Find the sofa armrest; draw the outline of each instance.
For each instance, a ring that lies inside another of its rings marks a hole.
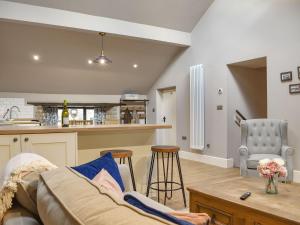
[[[133,190],[132,184],[130,171],[128,165],[126,164],[118,164],[119,171],[125,188],[125,192],[129,192]]]
[[[240,155],[240,156],[247,157],[248,159],[248,155],[249,155],[247,146],[242,145],[242,147],[241,145],[239,149]]]
[[[288,146],[284,145],[281,149],[281,155],[282,157],[285,161],[286,162],[287,176],[286,180],[289,182],[292,182],[293,180],[293,161],[294,149]]]
[[[241,145],[239,149],[240,155],[240,172],[241,176],[246,176],[247,174],[247,161],[249,154],[247,146],[242,145],[242,147]]]

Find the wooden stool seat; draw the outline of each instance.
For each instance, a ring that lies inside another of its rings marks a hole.
[[[163,145],[158,145],[156,146],[152,146],[151,149],[152,152],[163,153],[175,153],[179,151],[181,149],[177,146],[173,146]]]
[[[116,149],[114,150],[108,150],[102,151],[100,152],[100,156],[102,156],[109,152],[113,153],[112,154],[112,157],[115,158],[125,158],[132,157],[133,152],[130,150]]]
[[[133,170],[132,162],[131,158],[133,154],[133,151],[126,149],[114,149],[110,150],[105,150],[100,152],[100,156],[102,156],[110,152],[111,154],[112,152],[112,157],[115,159],[120,159],[120,164],[125,164],[125,162],[126,158],[127,158],[129,166],[130,174],[131,174],[132,184],[134,191],[136,191],[136,187],[134,175]]]

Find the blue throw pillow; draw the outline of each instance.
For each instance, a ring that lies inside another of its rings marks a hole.
[[[79,166],[73,167],[71,168],[78,172],[91,180],[103,169],[104,169],[116,180],[120,187],[123,193],[125,189],[117,164],[113,158],[111,153],[108,153],[97,159],[87,163]]]

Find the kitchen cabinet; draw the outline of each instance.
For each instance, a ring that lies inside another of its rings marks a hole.
[[[8,160],[17,154],[22,152],[26,152],[35,153],[40,155],[47,159],[54,164],[58,166],[73,166],[77,164],[77,133],[51,133],[47,134],[32,134],[10,135],[0,135],[0,169],[4,166]]]
[[[9,159],[18,154],[21,152],[20,135],[0,135],[0,170],[2,170],[3,166],[7,163]]]
[[[63,166],[67,165],[69,166],[73,166],[77,164],[77,133],[53,133],[49,134],[25,134],[21,135],[21,152],[26,152],[35,153],[40,155],[47,159],[54,164],[58,166]]]

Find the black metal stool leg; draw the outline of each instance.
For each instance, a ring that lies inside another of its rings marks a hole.
[[[135,190],[136,192],[136,187],[134,175],[133,170],[132,162],[131,157],[128,157],[128,162],[130,170],[132,182],[134,192]]]
[[[171,153],[171,161],[172,159],[171,164],[171,193],[170,197],[167,198],[170,199],[171,199],[173,195],[173,166],[174,168],[173,164],[174,158],[174,153]]]
[[[186,200],[184,186],[182,174],[180,162],[178,151],[176,154],[175,152],[177,161],[179,175],[180,179],[180,180],[182,191],[184,201],[184,205],[186,208]]]
[[[165,194],[164,201],[164,205],[166,205],[166,201],[168,192],[167,190],[168,186],[168,175],[169,171],[168,173],[169,169],[169,157],[170,153],[167,153],[167,167],[165,179]]]
[[[165,172],[165,168],[164,157],[164,153],[160,153],[162,154],[162,159],[163,169],[164,181],[166,176]]]
[[[151,183],[153,169],[154,163],[155,155],[154,151],[152,154],[150,166],[149,171],[148,181],[147,188],[146,196],[147,196],[148,198],[149,194]]]
[[[160,191],[160,187],[159,174],[159,155],[158,152],[156,158],[157,156],[157,196],[158,204],[160,201],[160,193],[159,195]]]

